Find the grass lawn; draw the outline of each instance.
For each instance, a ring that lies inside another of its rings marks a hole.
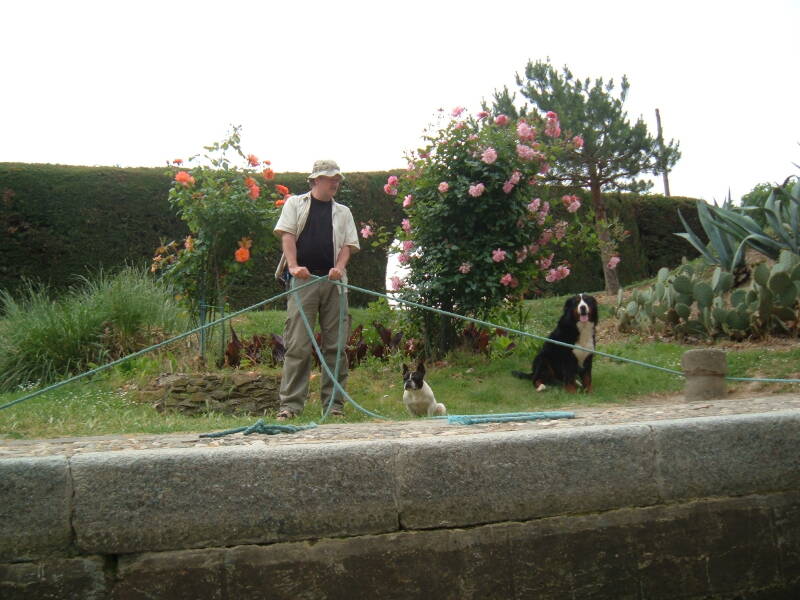
[[[535,394],[530,383],[510,376],[511,369],[527,371],[538,341],[519,340],[519,349],[510,355],[491,357],[456,351],[445,360],[429,366],[429,380],[439,401],[444,402],[450,414],[475,414],[554,410],[567,406],[613,403],[631,403],[644,396],[676,394],[683,388],[683,377],[600,356],[594,358],[594,393],[571,395],[557,389]],[[149,406],[136,402],[134,387],[164,370],[165,361],[143,356],[124,368],[119,367],[84,381],[71,384],[0,411],[0,438],[43,438],[131,433],[208,432],[252,424],[257,418],[210,414],[198,417],[159,413]],[[372,358],[351,372],[347,391],[357,403],[374,412],[394,420],[410,419],[402,403],[401,365],[404,359],[398,355],[384,362]],[[800,344],[795,340],[771,346],[744,344],[728,346],[729,375],[743,377],[797,378],[800,374]],[[616,335],[598,339],[599,351],[680,371],[681,354],[694,346]],[[564,297],[528,301],[518,315],[507,316],[504,325],[546,337],[557,320]],[[284,311],[268,310],[237,317],[234,327],[240,336],[282,331]],[[304,414],[296,423],[320,422],[319,386],[320,378],[316,373],[312,376],[310,400]],[[762,393],[798,391],[798,384],[730,384],[731,389],[750,389]],[[362,322],[369,329],[374,314],[365,309],[352,309],[354,327]],[[367,421],[373,419],[348,405],[345,419],[350,422]],[[0,405],[15,399],[28,392],[0,393]],[[606,309],[601,308],[601,321],[609,318]],[[259,371],[278,372],[265,367],[258,367]]]

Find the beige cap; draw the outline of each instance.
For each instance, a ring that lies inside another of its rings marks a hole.
[[[314,162],[312,172],[308,177],[309,180],[322,176],[334,177],[338,175],[343,179],[345,179],[337,163],[332,160],[318,160]]]

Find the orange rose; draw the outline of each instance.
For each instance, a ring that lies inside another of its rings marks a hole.
[[[275,204],[276,207],[280,207],[284,205],[286,201],[283,199],[278,199],[280,200],[276,200],[274,204]]]
[[[241,247],[235,251],[235,260],[240,263],[244,263],[250,260],[250,250],[244,247]]]
[[[175,176],[175,181],[185,186],[191,185],[195,183],[195,179],[186,171],[179,171]]]
[[[247,177],[244,182],[244,184],[248,187],[252,187],[250,186],[258,185],[257,184],[256,180],[251,177]]]
[[[273,170],[269,168],[268,168],[264,170],[262,174],[265,179],[268,180],[272,180],[275,176],[275,174]]]
[[[280,184],[275,185],[275,190],[280,194],[284,196],[291,193],[287,187]]]
[[[177,158],[173,160],[173,163],[176,165],[181,165],[183,162],[183,160],[179,158]]]
[[[254,200],[258,198],[260,193],[260,189],[258,185],[254,185],[249,187],[249,194],[250,198]]]
[[[255,155],[251,154],[247,155],[247,160],[250,166],[254,167],[259,165],[259,160]]]

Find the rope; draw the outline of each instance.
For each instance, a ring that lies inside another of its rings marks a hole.
[[[449,415],[445,417],[434,417],[441,419],[447,419],[449,424],[456,424],[469,425],[494,422],[521,422],[537,420],[564,419],[568,419],[575,418],[575,414],[571,412],[554,411],[550,412],[511,413],[501,414],[469,415]]]
[[[311,326],[303,308],[297,291],[304,285],[293,289],[296,295],[295,298],[301,317],[313,347],[319,359],[321,367],[332,381],[334,386],[334,393],[338,389],[347,401],[364,413],[375,418],[386,420],[390,420],[361,406],[350,397],[338,381],[338,361],[336,367],[336,375],[335,377],[326,363],[324,356],[316,340]],[[339,330],[340,334],[339,345],[342,346],[342,341],[341,332],[343,328],[343,311],[342,309],[344,300],[340,297],[340,315]],[[329,410],[333,403],[333,392],[328,405]],[[322,419],[324,421],[328,414],[326,409]],[[338,347],[337,348],[337,362],[340,356]],[[317,282],[324,278],[317,278]]]
[[[257,422],[249,426],[230,429],[214,433],[199,434],[199,438],[215,438],[237,433],[243,432],[243,435],[250,435],[256,433],[271,435],[286,433],[296,433],[303,430],[312,429],[317,427],[316,423],[311,423],[305,426],[287,425],[267,424],[260,418]]]
[[[318,277],[312,275],[311,280],[272,297],[166,340],[80,374],[35,391],[0,406],[0,411],[32,398],[95,374],[199,332],[296,292],[325,278]],[[392,297],[395,302],[488,327],[493,328],[562,346],[581,350],[612,359],[658,370],[680,376],[686,376],[683,372],[607,353],[601,351],[559,341],[527,332],[423,305],[412,301]],[[313,331],[301,307],[300,312],[314,348],[327,375],[332,375],[313,336]],[[726,380],[780,383],[800,383],[800,379],[762,378],[746,378],[725,376]],[[328,280],[336,285],[377,297],[390,299],[388,295],[338,281]],[[344,391],[337,378],[333,378],[334,392],[338,390],[351,403],[366,414],[381,419],[386,419],[361,407]],[[341,314],[343,308],[340,303],[340,337],[337,349],[337,377],[341,349],[343,345],[342,332],[343,318]],[[328,406],[332,406],[332,399]],[[327,410],[323,417],[327,416]]]

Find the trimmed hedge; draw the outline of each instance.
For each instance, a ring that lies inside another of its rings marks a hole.
[[[172,177],[166,168],[125,168],[72,166],[41,164],[0,163],[0,227],[9,234],[0,238],[0,287],[14,293],[24,278],[41,281],[55,290],[63,289],[74,283],[75,277],[101,267],[110,268],[126,264],[149,265],[155,249],[164,242],[183,238],[188,232],[185,223],[175,215],[167,200]],[[384,173],[349,173],[337,199],[351,208],[357,224],[368,219],[391,227],[400,220],[401,208],[392,202],[388,202],[382,188],[388,175]],[[253,256],[262,265],[248,285],[233,288],[229,302],[236,308],[247,306],[283,291],[272,277],[280,255]],[[362,240],[362,251],[355,255],[348,269],[352,283],[368,289],[383,290],[386,273],[386,251]],[[276,179],[297,193],[308,190],[305,173],[283,173]],[[355,292],[350,299],[354,305],[364,304],[374,298]]]
[[[40,281],[59,291],[74,283],[75,277],[100,268],[113,268],[126,264],[149,265],[155,248],[165,241],[182,238],[188,233],[185,225],[173,212],[166,198],[172,180],[166,168],[124,168],[71,166],[42,164],[0,163],[0,226],[5,233],[0,240],[0,287],[13,293],[24,278]],[[695,199],[652,195],[606,194],[609,213],[620,217],[631,234],[621,248],[620,278],[623,285],[654,275],[661,266],[676,267],[684,255],[693,259],[697,254],[688,243],[672,234],[683,230],[675,208],[679,207],[696,232],[700,230]],[[357,226],[368,219],[392,229],[402,218],[402,210],[382,192],[389,172],[349,173],[336,199],[351,207]],[[373,248],[368,240],[361,240],[362,251],[355,255],[348,270],[353,285],[382,292],[386,274],[386,248]],[[279,256],[254,256],[261,266],[249,284],[232,289],[229,303],[235,308],[245,307],[283,291],[272,277]],[[572,276],[553,286],[556,293],[604,289],[602,270],[597,252],[564,256],[572,265]],[[308,190],[305,173],[282,173],[275,179],[297,194]],[[351,297],[352,305],[363,305],[375,299],[371,295],[355,293]],[[583,202],[588,202],[587,194],[579,192]]]

